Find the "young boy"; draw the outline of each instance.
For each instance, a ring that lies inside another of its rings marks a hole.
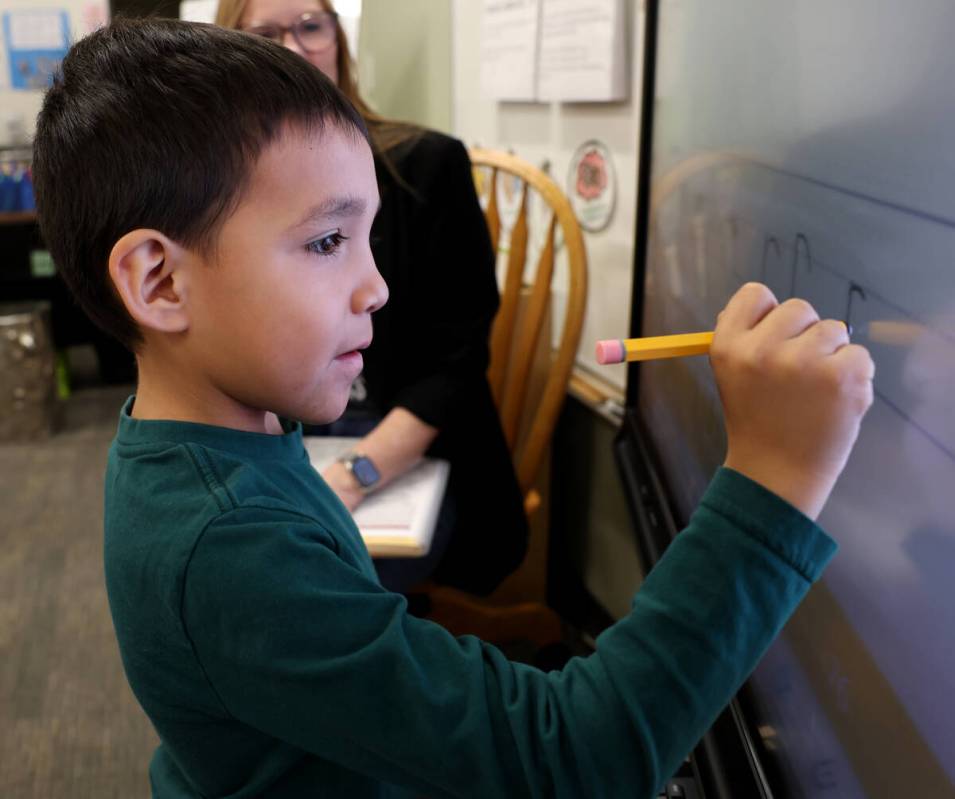
[[[265,40],[204,26],[157,20],[116,22],[75,45],[44,102],[35,140],[35,180],[43,232],[61,272],[90,316],[137,352],[138,392],[123,407],[106,474],[105,561],[111,610],[129,683],[163,740],[149,768],[155,797],[648,796],[672,771],[734,693],[833,553],[836,545],[813,523],[850,451],[871,396],[872,362],[836,322],[821,322],[805,302],[777,304],[764,286],[741,288],[720,316],[711,357],[725,408],[729,454],[693,518],[634,599],[632,614],[600,636],[596,653],[549,674],[507,660],[492,647],[408,615],[404,598],[382,590],[351,518],[307,461],[299,422],[328,422],[341,412],[371,336],[371,315],[388,297],[371,257],[368,236],[379,198],[362,120],[325,78],[302,58]]]

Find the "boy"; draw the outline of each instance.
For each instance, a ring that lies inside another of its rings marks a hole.
[[[350,516],[307,462],[299,422],[327,422],[342,411],[371,335],[371,315],[388,297],[370,254],[368,235],[378,202],[372,159],[360,118],[325,78],[295,54],[265,41],[215,28],[156,20],[118,22],[76,44],[38,117],[34,174],[43,232],[62,273],[91,317],[137,352],[138,392],[123,407],[106,475],[105,560],[110,604],[129,683],[163,740],[149,768],[155,797],[651,796],[728,701],[833,553],[835,545],[813,522],[841,471],[871,399],[872,362],[836,322],[821,322],[805,302],[777,303],[763,286],[745,285],[721,314],[711,356],[724,405],[729,445],[727,459],[690,523],[635,597],[632,614],[601,635],[596,653],[549,674],[506,661],[496,649],[408,615],[404,598],[382,590]]]

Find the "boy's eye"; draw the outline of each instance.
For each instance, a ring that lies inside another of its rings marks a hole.
[[[306,245],[306,250],[312,253],[325,256],[334,254],[342,243],[348,240],[348,237],[343,235],[340,230],[336,230],[319,237]]]

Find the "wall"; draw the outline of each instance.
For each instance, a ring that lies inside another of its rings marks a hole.
[[[0,144],[23,143],[10,141],[10,126],[19,127],[21,119],[23,134],[32,139],[36,118],[42,102],[43,91],[15,91],[10,88],[10,71],[5,42],[0,48]],[[54,9],[64,9],[69,13],[71,36],[75,40],[87,34],[109,15],[107,0],[50,0],[41,4],[34,0],[0,0],[0,17],[5,12],[13,10]]]
[[[617,432],[616,426],[591,410],[587,404],[572,396],[565,403],[553,440],[554,461],[551,472],[551,541],[560,542],[562,551],[555,560],[576,573],[594,599],[616,620],[629,612],[633,595],[642,581],[643,565],[639,555],[623,489],[612,454],[613,441]]]
[[[558,488],[563,498],[552,524],[564,526],[556,538],[592,596],[615,618],[627,613],[642,572],[632,527],[611,450],[617,424],[595,411],[600,405],[600,395],[618,398],[625,387],[626,369],[597,366],[593,357],[594,342],[602,338],[619,338],[629,331],[634,245],[641,75],[642,2],[628,0],[629,100],[616,103],[499,103],[482,96],[480,84],[480,39],[482,3],[475,0],[453,0],[453,132],[466,143],[510,150],[538,165],[549,162],[551,175],[566,191],[568,167],[575,149],[589,138],[601,139],[611,151],[619,180],[616,211],[608,229],[598,234],[585,233],[590,276],[587,312],[578,355],[578,372],[555,438],[551,488]],[[554,310],[559,318],[559,297]]]
[[[452,130],[451,99],[451,0],[362,0],[358,56],[359,82],[363,96],[378,112],[390,117],[407,120],[446,132]]]

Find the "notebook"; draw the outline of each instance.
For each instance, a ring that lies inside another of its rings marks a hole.
[[[445,492],[450,466],[446,460],[426,457],[410,471],[382,488],[369,494],[354,512],[353,517],[369,552],[374,557],[421,557],[429,553],[439,510]],[[313,467],[320,472],[340,455],[352,449],[359,439],[342,437],[305,436],[304,444]]]

